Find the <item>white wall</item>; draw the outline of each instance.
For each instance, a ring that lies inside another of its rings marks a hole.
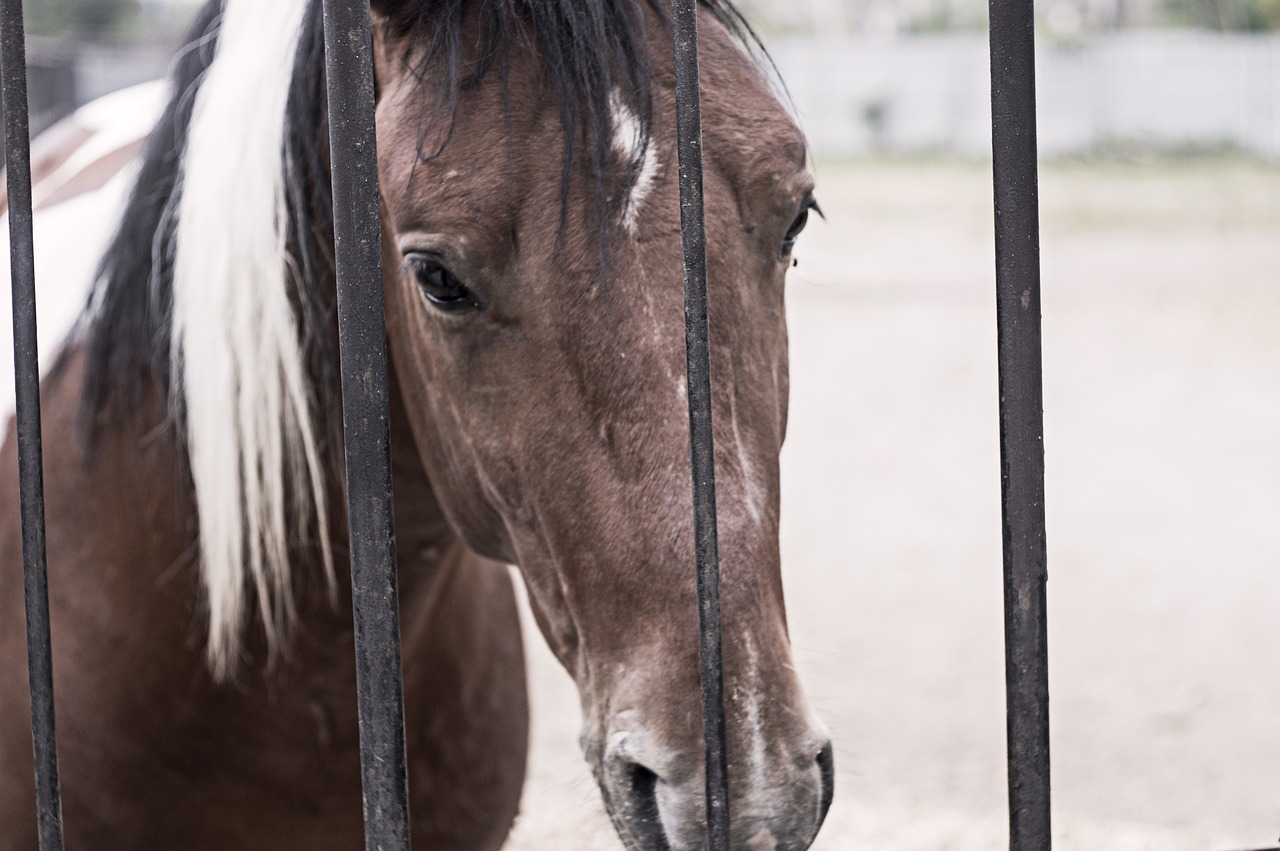
[[[1193,31],[1130,31],[1099,37],[1079,46],[1040,46],[1038,61],[1041,149],[1047,156],[1083,152],[1101,143],[1120,141],[1163,147],[1233,145],[1257,155],[1280,160],[1280,36],[1223,35]],[[937,151],[979,156],[989,152],[989,59],[985,34],[965,33],[878,40],[857,39],[784,41],[771,46],[816,152],[843,156],[884,150],[907,153]],[[879,109],[884,116],[878,130],[868,115]]]

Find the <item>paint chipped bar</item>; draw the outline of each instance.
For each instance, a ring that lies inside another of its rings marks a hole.
[[[0,76],[2,80],[10,231],[16,401],[25,611],[39,846],[42,851],[61,851],[63,845],[61,799],[57,751],[45,533],[45,517],[37,329],[33,223],[25,42],[22,0],[0,0]]]
[[[333,179],[333,208],[347,475],[357,681],[366,845],[367,851],[407,851],[409,846],[408,786],[389,425],[389,398],[379,212],[378,169],[374,116],[375,99],[370,8],[366,0],[323,0]]]
[[[699,630],[699,649],[706,779],[707,838],[709,851],[728,851],[730,843],[728,751],[725,708],[722,628],[712,409],[712,386],[707,281],[707,237],[705,225],[697,0],[672,0],[672,29],[674,44],[682,248],[684,271],[687,371]]]
[[[1044,457],[1044,438],[1035,74],[1034,13],[1032,0],[990,0],[991,71],[996,249],[998,341],[1003,528],[1010,851],[1048,851],[1051,847],[1049,725]]]

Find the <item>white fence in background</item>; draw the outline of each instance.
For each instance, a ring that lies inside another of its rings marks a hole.
[[[1114,143],[1169,149],[1228,146],[1280,161],[1280,35],[1224,35],[1193,31],[1130,31],[1095,37],[1082,45],[1041,45],[1037,55],[1041,152],[1050,156],[1082,153]],[[889,40],[851,39],[784,40],[770,46],[816,152],[828,155],[946,152],[968,155],[990,155],[989,59],[985,33],[904,36]]]

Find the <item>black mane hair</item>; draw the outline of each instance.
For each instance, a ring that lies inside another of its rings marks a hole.
[[[182,161],[185,152],[196,93],[216,53],[221,0],[212,0],[199,11],[171,68],[169,100],[144,149],[139,173],[117,228],[98,267],[87,310],[90,319],[85,338],[84,427],[90,440],[98,433],[102,421],[130,417],[155,397],[170,403],[170,362],[172,311],[172,275],[174,228]]]
[[[411,46],[410,60],[419,79],[433,81],[438,88],[425,119],[419,153],[426,160],[439,153],[450,137],[461,92],[484,81],[495,68],[503,77],[504,93],[511,45],[531,43],[539,53],[557,99],[566,142],[562,166],[562,217],[574,164],[582,163],[596,190],[597,218],[602,227],[610,210],[606,172],[612,154],[611,96],[618,91],[638,118],[640,137],[629,177],[634,177],[648,145],[653,115],[651,48],[643,21],[647,10],[667,22],[665,0],[572,0],[568,2],[526,0],[375,0],[375,7],[388,16],[393,31]],[[758,44],[755,34],[730,0],[698,0],[749,44]],[[464,47],[463,36],[469,23],[478,34],[477,42]],[[434,150],[424,149],[427,138],[442,139]]]
[[[562,220],[574,168],[582,168],[594,185],[603,261],[606,222],[621,200],[610,196],[607,178],[614,156],[611,98],[616,91],[638,118],[641,150],[629,167],[633,179],[643,160],[653,123],[653,55],[644,22],[647,13],[667,19],[662,0],[372,0],[373,6],[413,48],[414,70],[424,87],[435,87],[428,103],[419,155],[428,160],[447,144],[461,95],[496,72],[507,80],[513,49],[536,49],[558,101],[565,139],[562,175]],[[135,415],[140,406],[159,398],[182,432],[182,400],[171,374],[174,217],[182,189],[180,176],[195,96],[215,54],[223,0],[208,0],[198,15],[172,71],[170,100],[144,152],[141,170],[118,230],[105,253],[91,299],[86,337],[85,419],[91,436],[113,418]],[[321,0],[308,0],[289,94],[282,161],[287,189],[289,276],[306,361],[316,388],[318,416],[329,462],[336,462],[338,365],[333,264],[332,192],[329,165]],[[751,46],[760,44],[731,0],[700,0],[722,23]],[[481,39],[464,43],[464,33],[477,26]],[[425,150],[426,139],[444,139],[435,150]]]

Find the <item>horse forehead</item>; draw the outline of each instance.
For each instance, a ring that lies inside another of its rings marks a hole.
[[[780,88],[767,72],[768,60],[753,54],[750,45],[713,18],[702,27],[699,41],[702,106],[704,114],[704,135],[727,147],[736,147],[744,153],[755,153],[788,160],[802,166],[808,151],[804,136],[780,96]]]
[[[720,158],[732,173],[735,165],[753,171],[776,172],[780,166],[788,166],[797,171],[805,167],[808,149],[804,135],[782,102],[760,72],[753,66],[751,71],[732,76],[719,88],[704,87],[703,107],[705,148],[707,156]]]
[[[558,204],[563,147],[559,105],[546,90],[535,51],[513,51],[511,73],[490,75],[491,84],[468,87],[452,116],[440,116],[425,134],[426,112],[438,93],[399,62],[380,62],[379,148],[384,165],[384,187],[401,205],[429,212],[432,218],[480,218],[515,226],[522,208]],[[702,28],[703,96],[705,154],[740,199],[769,200],[805,168],[807,152],[806,141],[756,60],[733,34],[712,18]],[[675,173],[675,123],[661,115],[674,115],[675,103],[670,51],[661,48],[670,33],[657,21],[650,39],[654,47],[653,90],[656,119],[648,146],[644,145],[639,115],[628,93],[616,87],[609,92],[610,147],[619,162],[631,165],[610,176],[623,182],[609,189],[622,192],[622,226],[634,236],[652,213],[653,199]],[[535,227],[541,228],[547,216],[536,216]]]

